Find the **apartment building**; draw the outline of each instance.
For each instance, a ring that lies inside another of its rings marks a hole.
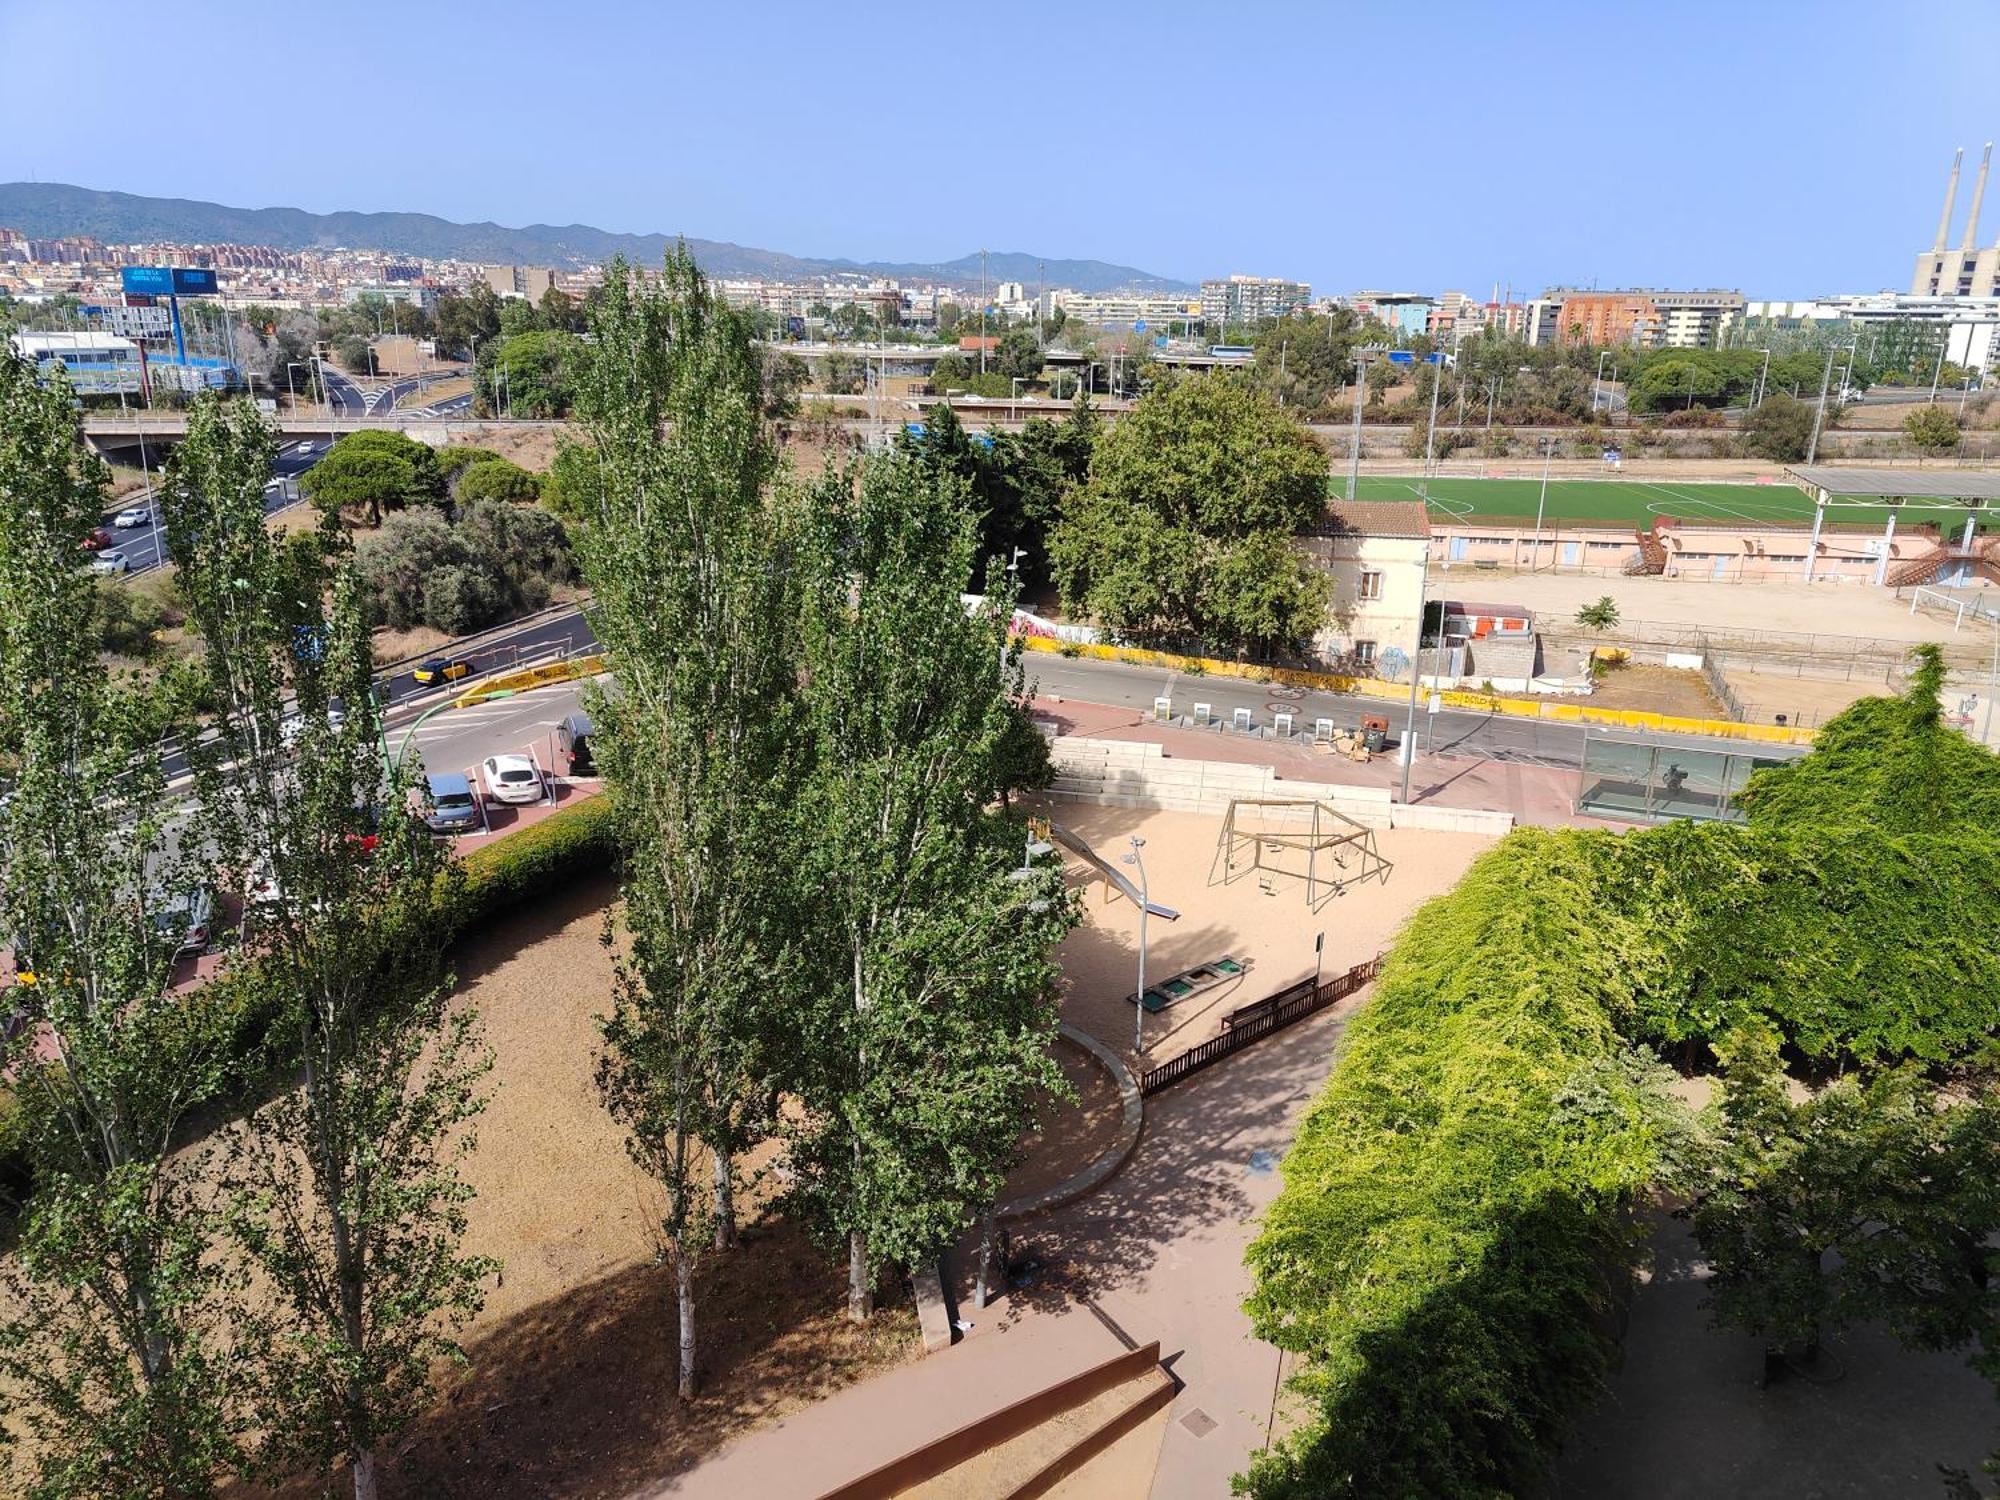
[[[1307,283],[1279,278],[1232,275],[1226,278],[1207,279],[1202,282],[1200,295],[1201,315],[1204,320],[1221,324],[1249,324],[1283,317],[1290,313],[1308,311],[1312,301],[1311,287]]]
[[[1049,294],[1051,307],[1060,307],[1068,319],[1091,326],[1110,329],[1127,329],[1141,323],[1167,331],[1170,326],[1191,318],[1200,319],[1208,315],[1202,302],[1192,297],[1130,291],[1093,293],[1059,290]]]
[[[1548,336],[1531,338],[1535,343],[1577,343],[1599,346],[1714,348],[1725,342],[1729,330],[1743,317],[1746,301],[1740,291],[1716,289],[1697,290],[1552,288],[1531,309],[1531,327],[1535,324],[1533,309],[1542,308],[1541,330]]]
[[[1331,618],[1314,642],[1319,656],[1361,673],[1395,669],[1396,659],[1408,663],[1415,649],[1422,602],[1423,559],[1432,532],[1423,505],[1417,501],[1357,502],[1330,502],[1323,523],[1299,543],[1311,558],[1332,576]]]

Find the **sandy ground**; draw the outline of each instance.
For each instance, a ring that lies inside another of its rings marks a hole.
[[[1725,719],[1728,715],[1699,672],[1634,663],[1605,672],[1589,700],[1590,707],[1606,709],[1638,709],[1696,718]]]
[[[554,427],[523,428],[477,425],[455,425],[450,439],[454,445],[472,445],[488,449],[531,471],[546,472],[552,464],[559,434]]]
[[[1215,1035],[1228,1012],[1314,973],[1314,936],[1324,931],[1323,972],[1330,975],[1384,950],[1417,904],[1450,888],[1470,861],[1492,841],[1483,836],[1398,829],[1376,834],[1378,849],[1394,865],[1388,879],[1356,880],[1314,913],[1307,909],[1303,879],[1278,875],[1268,896],[1255,873],[1240,873],[1226,885],[1209,880],[1222,820],[1188,813],[1106,808],[1059,801],[1048,810],[1055,821],[1080,835],[1108,860],[1127,853],[1129,837],[1141,836],[1151,899],[1181,912],[1176,922],[1151,917],[1147,924],[1148,983],[1227,955],[1245,964],[1243,977],[1146,1018],[1144,1061],[1155,1064]],[[1105,883],[1073,856],[1068,863],[1073,879],[1083,886],[1084,922],[1059,949],[1066,977],[1065,1019],[1128,1056],[1132,1053],[1133,1008],[1127,999],[1136,989],[1138,910],[1121,895],[1107,901]]]
[[[1626,629],[1636,622],[1655,622],[1722,632],[1730,629],[1796,632],[1844,638],[1862,648],[1884,642],[1920,642],[1949,635],[1949,624],[1920,613],[1913,615],[1907,600],[1897,600],[1893,591],[1858,583],[1766,583],[1742,584],[1646,577],[1612,577],[1481,573],[1477,582],[1464,584],[1461,589],[1524,606],[1545,620],[1571,625],[1577,610],[1608,594],[1617,602]],[[1447,574],[1440,590],[1449,597],[1457,586]]]
[[[1873,679],[1834,681],[1772,673],[1730,671],[1726,673],[1727,681],[1739,699],[1750,722],[1774,722],[1778,714],[1786,715],[1786,723],[1815,728],[1862,697],[1895,693],[1899,688]]]

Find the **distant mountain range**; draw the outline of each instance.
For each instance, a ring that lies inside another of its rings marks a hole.
[[[37,238],[88,235],[109,243],[158,242],[259,245],[293,250],[341,247],[378,250],[421,258],[571,267],[604,262],[619,254],[641,265],[657,265],[675,236],[614,233],[584,225],[507,227],[492,223],[461,224],[426,214],[352,211],[319,215],[292,208],[241,209],[197,200],[151,197],[54,183],[0,182],[0,224]],[[844,273],[977,286],[981,270],[978,252],[944,263],[859,262],[803,256],[689,237],[688,246],[706,272],[719,277],[795,280]],[[993,252],[986,257],[988,279],[1098,291],[1128,288],[1174,292],[1191,285],[1132,267],[1085,259],[1040,258],[1025,252]]]

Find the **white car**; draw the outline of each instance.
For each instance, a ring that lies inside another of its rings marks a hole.
[[[311,454],[315,451],[315,444],[311,442],[300,442],[297,446],[295,451],[300,456],[307,456]]]
[[[523,755],[505,754],[486,758],[482,766],[483,777],[489,796],[503,803],[518,804],[534,803],[542,799],[543,791],[540,771],[536,762]]]
[[[117,513],[113,520],[113,526],[118,529],[130,529],[150,524],[153,518],[153,511],[149,505],[143,504],[126,508]]]
[[[91,560],[91,569],[94,573],[108,575],[122,575],[130,571],[130,560],[122,551],[108,549],[96,553]]]

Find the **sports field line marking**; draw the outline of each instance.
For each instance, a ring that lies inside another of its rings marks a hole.
[[[1654,493],[1665,495],[1681,506],[1694,508],[1697,514],[1723,516],[1756,524],[1781,523],[1787,519],[1804,519],[1779,515],[1760,516],[1725,505],[1718,501],[1692,495],[1655,483],[1640,481],[1641,487]],[[1663,514],[1662,508],[1656,503],[1649,503],[1647,509],[1654,514]]]

